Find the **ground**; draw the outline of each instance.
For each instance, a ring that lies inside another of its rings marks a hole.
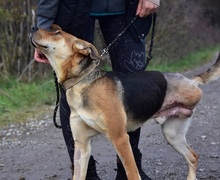
[[[17,125],[11,125],[11,126],[0,130],[0,180],[66,180],[71,178],[70,163],[69,159],[62,135],[61,130],[55,128],[52,122],[52,110],[49,110],[47,118],[40,120],[29,120],[28,122]],[[187,135],[188,142],[199,155],[199,164],[197,176],[199,180],[220,180],[220,100],[219,96],[220,88],[220,79],[202,87],[204,96],[197,109],[191,126]],[[159,125],[151,121],[144,125],[141,132],[140,148],[143,155],[142,163],[144,171],[154,180],[185,180],[187,175],[187,166],[185,160],[170,147],[166,142],[161,132]],[[94,157],[98,163],[96,164],[98,173],[102,180],[111,180],[115,179],[116,173],[115,151],[105,137],[99,135],[93,139],[93,153]],[[208,65],[185,73],[188,77],[203,71]]]

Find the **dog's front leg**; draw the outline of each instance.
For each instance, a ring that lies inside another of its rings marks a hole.
[[[129,138],[128,134],[126,132],[119,137],[116,138],[118,139],[113,139],[112,142],[122,163],[125,169],[128,180],[137,180],[141,179],[135,162],[132,150],[130,145]]]
[[[88,164],[91,152],[91,137],[95,134],[94,130],[93,130],[85,124],[83,120],[78,117],[75,117],[70,119],[71,130],[73,135],[74,141],[75,150],[74,153],[74,171],[73,180],[85,180],[86,178],[87,171],[88,167]]]

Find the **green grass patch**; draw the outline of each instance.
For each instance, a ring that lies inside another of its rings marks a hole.
[[[148,67],[148,70],[157,70],[165,72],[181,72],[189,70],[197,67],[202,64],[206,63],[211,60],[212,60],[214,53],[220,51],[220,45],[215,47],[207,49],[202,49],[198,51],[187,55],[183,58],[169,61],[162,61],[159,63],[155,60],[156,61],[152,60],[150,63]]]
[[[7,80],[0,80],[1,85],[0,92],[0,127],[2,127],[8,124],[20,122],[34,117],[35,116],[40,113],[41,114],[43,109],[46,109],[54,103],[56,95],[54,84],[55,83],[51,80],[46,81],[40,81],[29,83],[21,83],[17,82],[14,78],[11,78]]]

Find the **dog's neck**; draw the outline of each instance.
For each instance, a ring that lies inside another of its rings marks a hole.
[[[84,80],[91,81],[94,79],[96,79],[100,74],[100,70],[97,69],[96,71],[97,73],[92,73],[95,72],[96,67],[99,65],[100,60],[90,60],[92,61],[90,65],[85,69],[76,77],[72,77],[65,80],[61,83],[61,84],[65,90],[69,89],[77,84],[82,83]],[[98,75],[96,74],[98,73]]]

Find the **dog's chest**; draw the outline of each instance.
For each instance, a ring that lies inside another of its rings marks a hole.
[[[83,108],[84,100],[84,95],[82,89],[83,88],[79,88],[75,87],[71,89],[66,92],[67,100],[70,107],[72,109],[75,111],[79,110],[79,109]]]
[[[76,88],[67,92],[66,96],[67,96],[68,103],[71,110],[71,116],[77,116],[89,126],[91,127],[100,133],[102,133],[102,128],[95,122],[100,118],[101,118],[98,113],[92,111],[86,106],[87,102],[87,95],[86,91],[79,90]]]

